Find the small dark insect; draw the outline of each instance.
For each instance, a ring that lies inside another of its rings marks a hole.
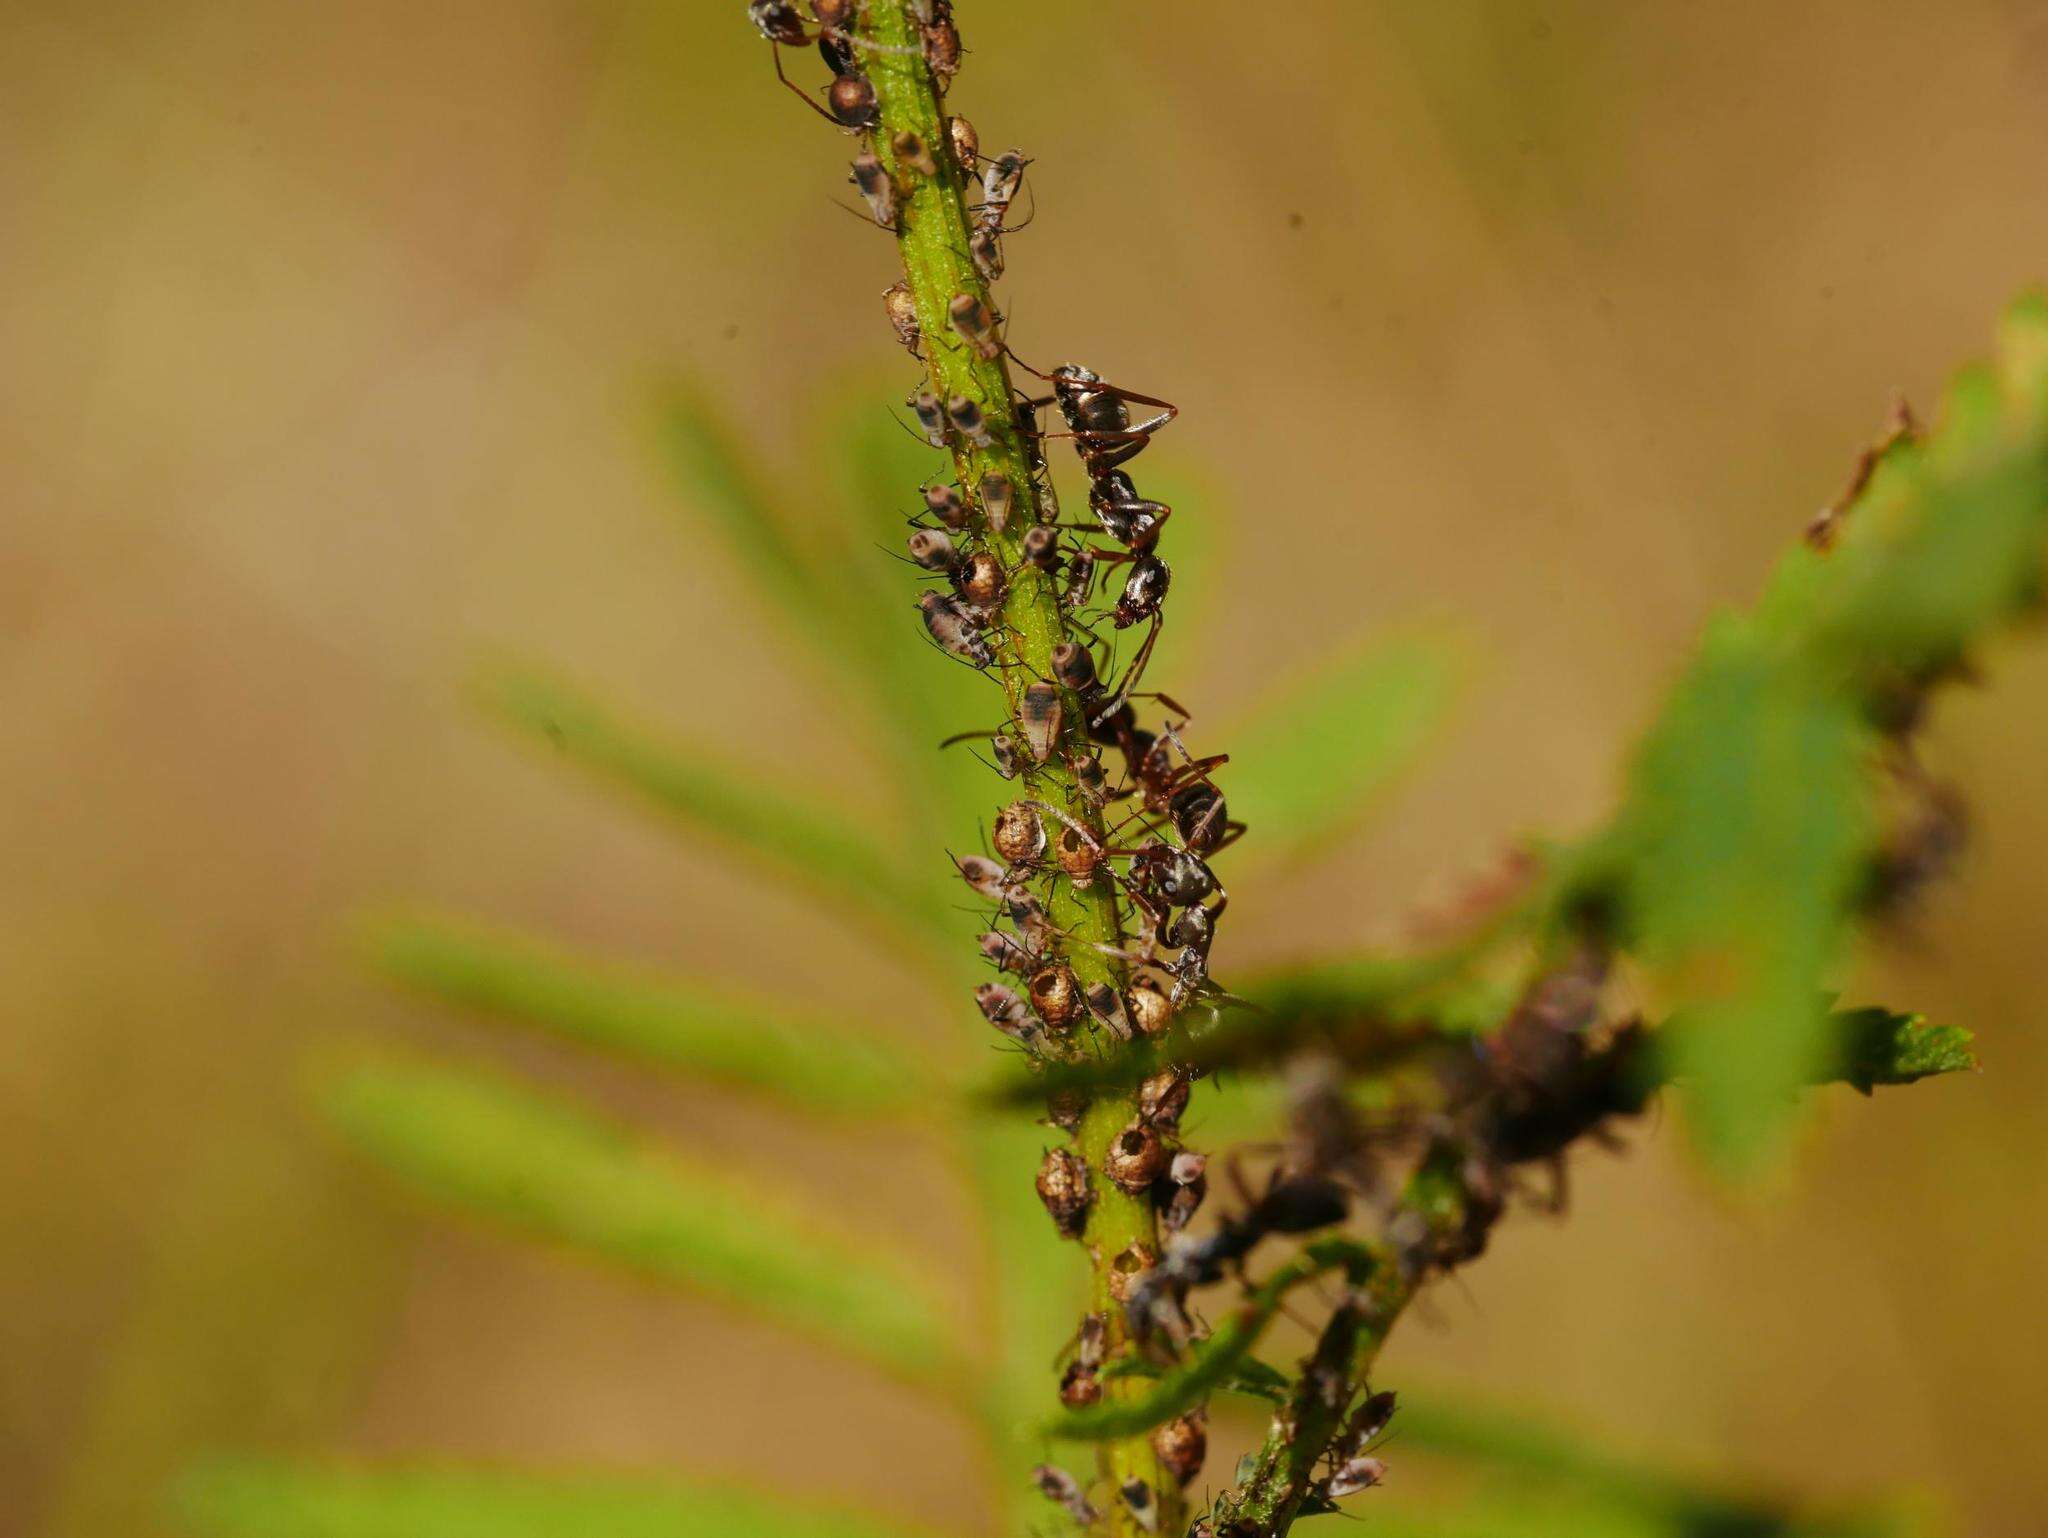
[[[984,613],[990,613],[1000,605],[1007,588],[1007,578],[1001,563],[992,552],[984,550],[974,553],[958,563],[953,570],[955,588],[962,599]]]
[[[1092,754],[1079,750],[1071,750],[1065,756],[1066,763],[1074,777],[1077,789],[1086,801],[1098,808],[1106,804],[1109,797],[1108,783],[1099,758]]]
[[[1014,200],[1030,161],[1021,150],[1011,149],[992,159],[984,170],[982,179],[983,201],[977,211],[978,222],[982,225],[1000,227],[1010,205]]]
[[[948,137],[955,159],[965,173],[971,175],[979,158],[978,147],[978,135],[971,122],[963,116],[955,115],[947,120]]]
[[[1093,1526],[1101,1515],[1087,1499],[1082,1487],[1071,1474],[1054,1466],[1041,1464],[1032,1471],[1032,1477],[1041,1493],[1064,1508],[1073,1521],[1084,1528]]]
[[[921,344],[922,334],[912,294],[906,282],[899,281],[883,291],[885,310],[891,327],[901,344],[915,356],[922,356]]]
[[[1184,1487],[1191,1483],[1200,1473],[1206,1458],[1207,1438],[1200,1410],[1164,1423],[1154,1430],[1151,1441],[1163,1467]]]
[[[1079,1361],[1067,1365],[1062,1375],[1059,1388],[1059,1396],[1063,1405],[1069,1409],[1082,1409],[1099,1402],[1102,1396],[1101,1384],[1097,1372],[1083,1367]]]
[[[1083,1231],[1092,1197],[1088,1167],[1080,1157],[1067,1148],[1054,1148],[1046,1153],[1036,1180],[1036,1189],[1043,1204],[1063,1237],[1075,1238]]]
[[[945,412],[953,427],[976,448],[985,449],[991,447],[994,441],[980,406],[966,395],[956,394],[949,397],[945,405]]]
[[[1019,752],[1015,739],[1006,734],[1000,734],[991,738],[991,754],[996,771],[1003,780],[1014,779],[1022,770],[1023,766],[1018,756]]]
[[[1005,270],[999,231],[985,224],[977,224],[970,232],[968,240],[969,255],[984,283],[994,283],[1001,278]]]
[[[852,164],[850,179],[859,190],[875,222],[883,228],[895,228],[897,208],[896,188],[879,158],[870,151],[857,156]]]
[[[1097,982],[1087,985],[1083,992],[1083,999],[1090,1016],[1119,1040],[1127,1042],[1132,1039],[1133,1029],[1122,999],[1115,988],[1106,983]]]
[[[948,528],[958,532],[967,529],[971,520],[971,512],[966,502],[953,487],[944,483],[935,483],[925,487],[923,492],[927,510]]]
[[[800,14],[791,0],[751,0],[748,9],[749,18],[769,42],[784,46],[805,46],[810,40]]]
[[[1139,1117],[1147,1124],[1170,1132],[1177,1129],[1190,1098],[1190,1081],[1179,1070],[1168,1068],[1141,1082],[1137,1099]]]
[[[873,126],[880,116],[875,88],[865,74],[838,74],[828,88],[827,97],[830,117],[848,129],[865,129]]]
[[[941,649],[981,671],[993,664],[993,654],[976,618],[958,602],[934,591],[928,591],[921,595],[918,605],[928,632]]]
[[[913,131],[906,130],[893,135],[891,142],[892,151],[899,163],[908,167],[924,177],[930,178],[938,175],[938,166],[930,148],[922,136]]]
[[[936,397],[926,390],[907,398],[906,403],[916,415],[926,440],[932,447],[944,449],[947,445],[947,419]]]
[[[985,360],[991,360],[1001,355],[1002,345],[996,331],[997,319],[986,303],[974,295],[962,292],[955,295],[948,305],[948,317],[955,331],[972,346],[977,355]]]
[[[1054,647],[1049,658],[1054,677],[1060,685],[1080,695],[1087,696],[1097,683],[1097,674],[1093,657],[1088,648],[1074,641],[1063,641]]]
[[[1001,984],[986,983],[976,986],[975,997],[977,1006],[989,1022],[1006,1035],[1027,1043],[1038,1035],[1038,1026],[1030,1018],[1022,999],[1015,991]]]
[[[1347,1460],[1329,1477],[1325,1492],[1330,1499],[1340,1499],[1381,1483],[1385,1478],[1386,1467],[1382,1460],[1371,1456],[1363,1456]]]
[[[1083,549],[1069,565],[1067,585],[1061,599],[1068,610],[1077,610],[1086,604],[1091,592],[1098,557],[1092,549]]]
[[[1042,765],[1049,760],[1059,740],[1063,723],[1063,706],[1057,685],[1038,679],[1025,687],[1018,708],[1019,724],[1034,762]]]
[[[991,930],[979,935],[977,944],[981,954],[1001,971],[1021,975],[1029,972],[1037,966],[1039,958],[1015,937],[1003,931]]]
[[[999,474],[991,473],[982,477],[978,487],[980,498],[991,531],[1000,534],[1006,530],[1015,501],[1015,488],[1008,478]]]
[[[1120,1493],[1135,1522],[1148,1534],[1158,1530],[1159,1511],[1151,1487],[1142,1479],[1134,1477],[1124,1481],[1120,1487]]]
[[[962,877],[976,894],[991,902],[1002,902],[1007,900],[1013,890],[1005,867],[983,856],[970,855],[955,857],[955,865]]]
[[[949,0],[934,0],[930,7],[933,13],[932,19],[922,25],[924,55],[938,91],[943,94],[948,90],[952,77],[959,71],[962,46],[958,30],[951,18]]]
[[[1146,620],[1156,620],[1170,584],[1171,570],[1157,554],[1145,553],[1132,562],[1132,570],[1114,607],[1112,621],[1116,628],[1125,629]]]
[[[917,529],[908,537],[907,546],[911,559],[922,568],[936,572],[950,572],[955,568],[958,558],[953,542],[947,534],[940,530]]]
[[[1049,525],[1037,524],[1026,530],[1021,541],[1021,552],[1027,563],[1049,574],[1056,574],[1061,562],[1058,531]]]

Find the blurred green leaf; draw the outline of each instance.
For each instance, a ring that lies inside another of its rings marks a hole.
[[[1234,751],[1225,782],[1233,811],[1255,829],[1257,849],[1275,858],[1297,858],[1321,851],[1364,819],[1373,798],[1416,757],[1445,716],[1460,672],[1458,647],[1444,635],[1369,636],[1332,649],[1328,656],[1303,669],[1226,735]]]
[[[364,926],[374,960],[386,973],[437,997],[690,1076],[712,1079],[785,1100],[802,1109],[848,1115],[907,1114],[931,1109],[935,1087],[923,1058],[852,1033],[842,1020],[801,1016],[767,999],[639,967],[577,955],[535,937],[444,915],[417,913],[383,915]]]
[[[425,1196],[770,1318],[919,1383],[956,1387],[964,1371],[941,1323],[948,1311],[927,1282],[889,1250],[837,1230],[825,1217],[739,1176],[730,1157],[715,1165],[685,1158],[566,1104],[481,1073],[391,1057],[371,1057],[332,1073],[320,1088],[324,1110],[355,1144]]]
[[[195,1538],[740,1538],[911,1538],[914,1529],[841,1509],[809,1506],[733,1484],[592,1474],[555,1475],[426,1467],[359,1467],[237,1461],[205,1466],[186,1475],[173,1492],[173,1512]]]
[[[555,748],[578,767],[633,792],[688,827],[824,899],[833,912],[859,918],[895,938],[916,937],[921,960],[930,937],[952,935],[933,885],[908,872],[884,845],[866,836],[861,818],[816,803],[795,787],[779,789],[767,782],[758,764],[728,767],[697,748],[664,741],[622,720],[585,694],[532,668],[499,663],[479,672],[475,690],[488,713]]]
[[[1973,1033],[1960,1027],[1927,1025],[1922,1015],[1896,1013],[1876,1006],[1835,1013],[1832,1019],[1834,1050],[1824,1072],[1828,1080],[1846,1082],[1866,1094],[1879,1085],[1901,1085],[1942,1074],[1975,1070],[1980,1066],[1971,1048]]]
[[[1793,1091],[1812,1078],[1826,1051],[1828,1022],[1821,986],[1847,935],[1849,905],[1868,838],[1864,733],[1851,706],[1738,625],[1723,625],[1677,689],[1638,757],[1622,822],[1629,859],[1627,898],[1643,951],[1667,996],[1682,1001],[1688,1028],[1671,1039],[1671,1069],[1691,1085],[1695,1128],[1703,1154],[1725,1175],[1741,1177],[1757,1171],[1783,1142],[1794,1108]]]

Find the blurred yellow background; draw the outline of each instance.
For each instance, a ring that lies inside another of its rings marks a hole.
[[[334,1028],[462,1030],[366,979],[339,937],[362,904],[413,895],[693,967],[786,948],[793,990],[853,976],[871,1014],[889,1018],[889,982],[805,910],[477,728],[457,689],[478,650],[514,642],[657,717],[806,764],[835,753],[836,733],[684,519],[649,447],[646,389],[665,370],[710,382],[799,485],[821,420],[863,387],[879,412],[911,382],[878,306],[892,251],[842,211],[845,144],[777,88],[739,1],[282,4],[15,0],[0,9],[0,698],[0,977],[0,1532],[82,1538],[156,1531],[154,1486],[196,1448],[311,1447],[745,1470],[967,1532],[982,1509],[967,1446],[907,1396],[758,1327],[398,1209],[308,1126],[294,1084],[305,1044]],[[1315,866],[1239,887],[1218,968],[1380,937],[1524,832],[1583,828],[1607,805],[1622,754],[1709,611],[1748,596],[1904,390],[1924,411],[2017,287],[2048,277],[2048,12],[2011,0],[1943,5],[1225,4],[1218,0],[961,0],[969,57],[953,98],[991,146],[1029,149],[1035,222],[1009,242],[1011,339],[1032,362],[1078,357],[1184,411],[1151,460],[1206,487],[1227,536],[1204,645],[1166,685],[1223,719],[1360,626],[1451,618],[1477,637],[1480,663],[1456,724],[1371,830]],[[1623,1158],[1582,1156],[1568,1221],[1521,1217],[1398,1338],[1385,1377],[1471,1385],[1640,1449],[1826,1492],[1925,1486],[1971,1534],[2035,1534],[2048,1507],[2044,1163],[2048,647],[2017,645],[1939,714],[1930,757],[1969,791],[1976,837],[1963,872],[1850,991],[1978,1029],[1987,1072],[1862,1101],[1829,1095],[1795,1181],[1760,1210],[1734,1211],[1692,1174],[1667,1115]],[[907,1153],[799,1134],[722,1102],[593,1072],[587,1086],[714,1148],[729,1140],[937,1255],[963,1214],[957,1191]]]

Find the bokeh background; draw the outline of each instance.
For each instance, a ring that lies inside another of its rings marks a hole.
[[[792,989],[870,973],[805,908],[673,841],[474,724],[458,683],[478,650],[516,643],[645,711],[801,768],[835,762],[842,724],[807,695],[677,507],[646,430],[650,380],[688,374],[723,398],[823,519],[895,515],[836,503],[811,469],[820,423],[864,390],[878,412],[911,382],[878,311],[891,250],[842,211],[845,145],[777,88],[737,1],[268,4],[247,0],[8,0],[0,9],[0,690],[8,718],[0,760],[0,1532],[78,1538],[158,1532],[155,1485],[197,1449],[234,1445],[730,1469],[968,1532],[983,1508],[967,1448],[908,1397],[757,1327],[397,1207],[309,1125],[298,1091],[306,1044],[333,1029],[458,1030],[369,980],[338,938],[362,905],[412,895],[694,967],[776,952]],[[1239,888],[1218,968],[1385,936],[1527,831],[1586,827],[1610,801],[1622,755],[1707,613],[1748,596],[1903,390],[1924,409],[2017,287],[2048,276],[2048,16],[2030,4],[1403,4],[962,0],[970,57],[954,98],[992,144],[1028,147],[1036,220],[1009,242],[1011,339],[1034,362],[1077,356],[1185,411],[1148,460],[1205,489],[1182,513],[1224,530],[1205,628],[1168,685],[1223,721],[1362,626],[1455,623],[1476,657],[1457,718],[1369,830],[1317,863]],[[1975,838],[1961,875],[1863,967],[1851,991],[1978,1029],[1987,1072],[1862,1102],[1827,1096],[1796,1173],[1767,1201],[1734,1206],[1695,1176],[1668,1115],[1621,1157],[1582,1157],[1568,1222],[1521,1218],[1400,1337],[1386,1376],[1468,1385],[1659,1455],[1829,1491],[1921,1487],[1970,1534],[2034,1534],[2048,1505],[2043,1171],[2048,648],[2022,642],[1940,711],[1929,757],[1969,790]],[[927,1246],[964,1220],[957,1190],[902,1149],[826,1142],[716,1100],[612,1079],[602,1091],[705,1147],[728,1144]]]

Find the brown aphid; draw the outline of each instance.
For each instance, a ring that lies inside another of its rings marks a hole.
[[[883,291],[886,314],[892,329],[902,345],[915,356],[922,356],[922,333],[912,293],[906,282],[899,281]]]
[[[1016,778],[1023,768],[1016,741],[1005,733],[991,738],[990,749],[995,770],[1002,779],[1009,780]]]
[[[897,209],[896,189],[880,159],[870,151],[865,151],[853,160],[850,179],[859,190],[875,222],[883,228],[895,228]]]
[[[927,510],[948,528],[958,532],[968,528],[971,516],[967,503],[953,486],[943,483],[935,483],[922,488]]]
[[[1107,1356],[1107,1316],[1098,1312],[1092,1312],[1083,1316],[1075,1341],[1076,1360],[1092,1371],[1099,1368]]]
[[[1091,592],[1098,559],[1092,549],[1083,549],[1070,564],[1067,584],[1061,599],[1067,610],[1077,610],[1086,604]]]
[[[1070,1027],[1082,1008],[1079,985],[1073,971],[1063,964],[1054,964],[1039,971],[1030,980],[1028,987],[1032,1008],[1050,1029],[1063,1032]]]
[[[945,403],[946,419],[972,446],[982,449],[990,448],[994,441],[980,406],[970,398],[962,394],[953,394]]]
[[[1184,1487],[1191,1483],[1200,1473],[1206,1458],[1207,1436],[1200,1411],[1166,1422],[1154,1430],[1151,1441],[1163,1467]]]
[[[1157,1532],[1158,1527],[1159,1509],[1150,1485],[1140,1478],[1132,1477],[1122,1482],[1119,1488],[1121,1497],[1137,1525],[1147,1533]]]
[[[1386,1472],[1386,1466],[1382,1460],[1371,1456],[1361,1456],[1347,1461],[1332,1474],[1328,1482],[1326,1493],[1332,1499],[1340,1499],[1382,1483]]]
[[[1128,1042],[1132,1039],[1133,1029],[1122,999],[1115,988],[1106,983],[1096,982],[1084,988],[1083,999],[1091,1017],[1120,1041]]]
[[[1112,1140],[1104,1157],[1104,1168],[1111,1181],[1127,1194],[1136,1195],[1148,1189],[1167,1167],[1169,1155],[1158,1131],[1146,1121],[1140,1120],[1130,1124]]]
[[[1081,1485],[1071,1474],[1054,1466],[1041,1464],[1031,1472],[1037,1488],[1049,1499],[1062,1506],[1073,1521],[1083,1528],[1092,1527],[1101,1515],[1087,1499]]]
[[[962,877],[978,895],[989,901],[996,902],[1005,901],[1010,893],[1008,874],[1004,866],[982,855],[955,856],[954,862]]]
[[[1151,978],[1141,978],[1133,983],[1128,996],[1130,1012],[1137,1030],[1145,1036],[1156,1037],[1167,1029],[1173,1017],[1173,1007],[1168,997]]]
[[[1153,1193],[1163,1231],[1170,1235],[1181,1232],[1198,1212],[1206,1195],[1206,1179],[1205,1175],[1185,1184],[1170,1179],[1162,1185],[1156,1185]]]
[[[937,14],[931,22],[923,28],[924,55],[939,94],[944,94],[959,69],[962,47],[960,36],[956,26],[949,15]]]
[[[898,162],[925,177],[935,177],[938,172],[937,162],[925,140],[914,131],[906,130],[893,135],[890,146]]]
[[[995,965],[1000,971],[1022,975],[1033,969],[1039,958],[1014,936],[1002,931],[992,930],[982,933],[977,940],[977,946],[984,959]]]
[[[1050,662],[1054,677],[1063,686],[1078,693],[1086,693],[1097,682],[1097,673],[1092,652],[1082,644],[1069,640],[1055,646],[1050,655]]]
[[[921,595],[918,604],[928,633],[943,650],[979,669],[985,669],[993,664],[993,654],[975,618],[953,600],[935,591],[928,591]]]
[[[1089,804],[1098,808],[1106,804],[1109,796],[1109,786],[1099,758],[1090,753],[1076,750],[1067,754],[1065,760],[1075,780],[1077,790]]]
[[[997,319],[986,303],[977,296],[963,292],[955,294],[948,306],[948,318],[955,331],[972,346],[978,356],[985,360],[992,360],[1001,355],[1002,345],[996,333]]]
[[[948,444],[947,417],[936,397],[928,391],[921,391],[907,398],[906,403],[916,415],[925,439],[932,447],[944,449]]]
[[[1036,1189],[1042,1203],[1062,1237],[1075,1238],[1082,1233],[1093,1197],[1087,1164],[1069,1148],[1053,1148],[1046,1153],[1036,1179]]]
[[[1070,1133],[1076,1130],[1090,1103],[1088,1096],[1082,1091],[1075,1089],[1062,1089],[1049,1094],[1047,1102],[1047,1119],[1051,1125]]]
[[[993,611],[1001,603],[1007,587],[1006,575],[1000,561],[991,551],[977,551],[955,567],[955,586],[961,597],[984,612]]]
[[[993,284],[1002,277],[1005,267],[999,230],[987,224],[977,224],[968,235],[968,253],[984,282]]]
[[[1140,1117],[1149,1125],[1171,1131],[1177,1128],[1190,1097],[1190,1084],[1186,1077],[1175,1069],[1165,1069],[1142,1082],[1138,1091],[1137,1104]]]
[[[1007,477],[997,474],[982,476],[978,486],[981,503],[991,531],[1000,535],[1007,527],[1015,501],[1014,487]]]
[[[1135,1242],[1114,1256],[1105,1280],[1107,1289],[1113,1301],[1122,1304],[1127,1303],[1140,1280],[1153,1271],[1157,1263],[1157,1254],[1150,1246],[1140,1242]]]
[[[1050,575],[1056,574],[1061,564],[1058,531],[1051,526],[1038,524],[1026,530],[1019,543],[1025,562]]]
[[[1061,869],[1077,890],[1093,889],[1103,862],[1102,850],[1099,845],[1076,828],[1063,826],[1056,843],[1056,857]]]
[[[971,122],[963,116],[955,115],[948,119],[948,137],[955,159],[965,173],[971,177],[979,157],[978,148],[978,134]]]
[[[1063,723],[1063,705],[1057,685],[1040,680],[1025,686],[1019,706],[1019,724],[1034,762],[1042,765],[1050,759],[1060,737]]]
[[[992,830],[991,841],[997,852],[1013,867],[1030,865],[1043,855],[1047,843],[1044,826],[1036,811],[1028,804],[1020,801],[1007,805],[998,813]]]
[[[959,560],[950,536],[939,530],[917,529],[908,537],[907,546],[911,558],[919,567],[936,572],[950,572]]]
[[[1063,1373],[1059,1388],[1059,1396],[1063,1405],[1070,1409],[1082,1409],[1098,1403],[1103,1395],[1098,1374],[1077,1360],[1069,1364]]]
[[[865,75],[836,75],[827,92],[827,103],[832,117],[846,128],[870,128],[879,118],[876,90]]]
[[[1028,1028],[1030,1024],[1022,998],[1012,989],[998,983],[982,983],[975,988],[974,997],[978,1008],[990,1022],[1012,1034],[1012,1028]]]

